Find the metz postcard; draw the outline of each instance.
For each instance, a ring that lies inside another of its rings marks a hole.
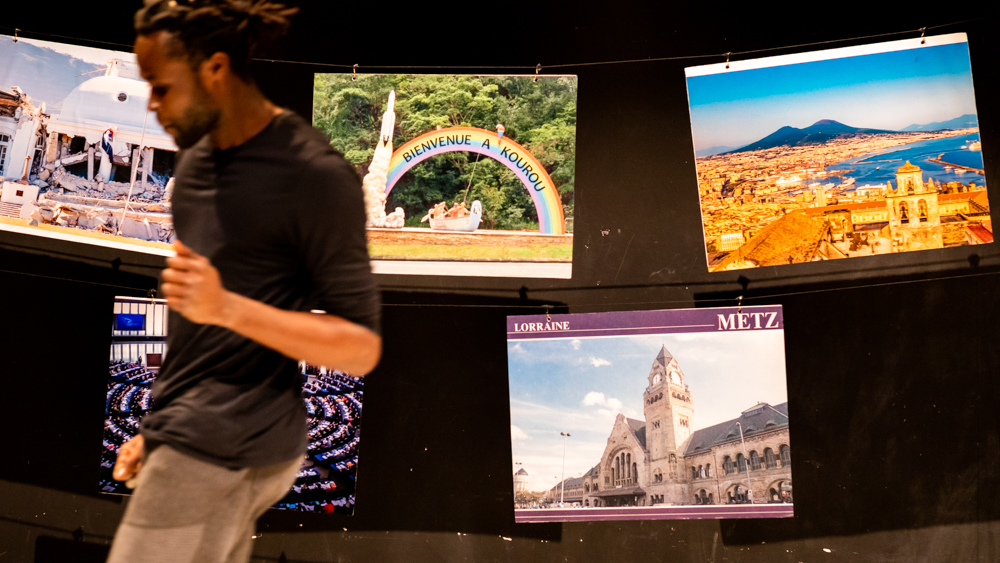
[[[793,495],[782,315],[781,306],[762,306],[537,316],[508,317],[507,328],[511,415],[512,482],[515,522],[741,518],[777,518],[793,516]]]
[[[707,262],[710,272],[991,243],[993,237],[967,39],[963,33],[899,41],[687,68],[686,72]]]

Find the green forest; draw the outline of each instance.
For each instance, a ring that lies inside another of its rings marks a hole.
[[[541,77],[536,83],[529,77],[462,76],[444,75],[359,75],[356,81],[348,74],[317,74],[314,83],[313,124],[329,137],[331,145],[355,165],[362,178],[366,172],[378,140],[382,115],[386,109],[389,92],[395,90],[395,124],[393,146],[397,147],[417,136],[437,128],[464,126],[495,130],[498,123],[505,126],[505,135],[525,147],[545,166],[560,194],[568,229],[572,229],[576,129],[577,77]],[[483,209],[482,229],[538,230],[538,217],[530,196],[513,172],[500,163],[476,153],[455,152],[435,156],[413,168],[394,186],[387,203],[388,212],[399,206],[405,210],[407,227],[428,226],[419,221],[438,202],[482,201]]]

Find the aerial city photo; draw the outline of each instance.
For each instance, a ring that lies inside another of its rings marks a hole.
[[[728,70],[717,64],[686,69],[708,269],[719,271],[980,244],[993,241],[968,47],[964,34],[918,39],[734,63]]]

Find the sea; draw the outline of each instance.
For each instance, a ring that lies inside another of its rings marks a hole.
[[[945,170],[944,166],[926,160],[943,154],[942,161],[982,169],[983,165],[982,152],[969,150],[967,145],[980,140],[978,132],[966,135],[906,144],[875,152],[827,166],[829,170],[854,170],[843,175],[842,179],[855,178],[855,188],[868,184],[884,184],[888,181],[895,183],[895,171],[908,161],[922,169],[924,179],[932,178],[937,182],[949,182],[956,181],[966,184],[973,182],[978,186],[986,186],[985,176],[969,171],[957,173],[953,170]]]

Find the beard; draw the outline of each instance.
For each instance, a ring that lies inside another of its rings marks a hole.
[[[174,137],[175,142],[180,149],[186,149],[191,147],[212,130],[218,122],[222,110],[212,106],[208,93],[201,88],[194,101],[184,112],[181,118],[172,123],[172,128],[176,130]]]

